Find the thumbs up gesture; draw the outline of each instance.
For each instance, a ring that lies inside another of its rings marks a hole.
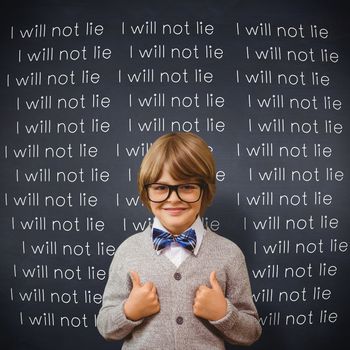
[[[222,318],[226,315],[227,309],[227,303],[223,292],[216,278],[216,273],[214,270],[210,275],[210,280],[211,288],[204,285],[199,286],[196,292],[195,298],[194,300],[193,311],[196,316],[212,321],[218,320]]]
[[[131,271],[130,275],[132,282],[132,289],[127,300],[124,305],[124,312],[127,318],[133,321],[136,321],[159,312],[160,306],[158,297],[155,285],[151,282],[147,282],[142,285],[139,276],[137,272]]]

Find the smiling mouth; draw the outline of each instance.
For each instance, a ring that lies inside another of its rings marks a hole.
[[[187,209],[185,208],[164,208],[164,210],[165,210],[169,213],[180,213],[184,211],[185,210]]]

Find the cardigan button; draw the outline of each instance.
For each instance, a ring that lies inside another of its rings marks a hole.
[[[176,272],[174,275],[175,280],[179,281],[179,279],[180,281],[182,277],[181,273]]]
[[[178,324],[180,325],[183,324],[183,317],[180,316],[176,318],[177,325]]]

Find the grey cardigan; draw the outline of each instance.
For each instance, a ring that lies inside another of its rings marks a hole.
[[[103,302],[97,320],[97,326],[99,331],[104,338],[110,340],[124,340],[122,349],[142,350],[153,349],[197,349],[206,350],[225,349],[224,340],[234,344],[249,345],[256,341],[260,336],[261,330],[256,309],[251,296],[251,289],[244,256],[241,251],[235,243],[217,234],[207,230],[197,256],[191,255],[177,268],[164,254],[157,255],[153,247],[151,236],[151,230],[149,226],[145,231],[133,235],[123,242],[118,248],[112,261],[109,272],[109,278],[104,291]],[[149,281],[153,282],[156,286],[160,304],[160,312],[156,314],[135,322],[127,319],[123,311],[124,302],[128,297],[132,287],[132,283],[129,274],[131,270],[138,272],[142,283]],[[217,278],[226,296],[228,311],[225,317],[217,321],[208,321],[195,316],[192,310],[193,301],[198,286],[202,284],[210,286],[209,278],[211,271],[216,271]]]

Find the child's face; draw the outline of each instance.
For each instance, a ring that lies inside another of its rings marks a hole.
[[[175,191],[174,190],[166,201],[159,203],[149,202],[152,212],[159,220],[164,227],[172,234],[177,235],[183,232],[192,225],[200,211],[202,199],[194,203],[186,203],[179,199]],[[160,178],[155,182],[170,185],[175,185],[193,182],[193,179],[183,180],[178,181],[173,179],[165,166]]]

